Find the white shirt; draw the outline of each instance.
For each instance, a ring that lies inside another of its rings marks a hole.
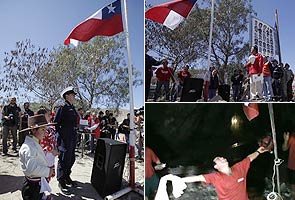
[[[30,136],[26,136],[25,141],[22,145],[20,149],[19,154],[21,165],[21,169],[25,175],[26,176],[31,178],[42,177],[48,177],[50,172],[50,168],[48,166],[48,162],[42,149],[42,148],[38,142],[31,137]]]

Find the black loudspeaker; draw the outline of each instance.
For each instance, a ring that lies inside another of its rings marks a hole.
[[[219,85],[218,90],[218,95],[222,97],[222,99],[228,102],[230,101],[230,85]]]
[[[96,190],[100,195],[103,198],[108,195],[112,194],[120,190],[122,181],[122,177],[124,168],[127,145],[128,144],[107,138],[101,138],[97,140],[96,149],[93,166],[91,178],[91,183]]]
[[[186,78],[184,81],[184,83],[180,100],[182,102],[195,102],[199,99],[201,99],[203,87],[203,83],[204,81],[203,79],[195,78]]]

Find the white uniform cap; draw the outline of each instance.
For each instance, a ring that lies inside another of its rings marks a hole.
[[[70,86],[66,88],[60,93],[62,94],[60,94],[63,99],[64,97],[65,94],[70,92],[76,94],[74,95],[78,94],[74,91],[74,87],[72,86]]]

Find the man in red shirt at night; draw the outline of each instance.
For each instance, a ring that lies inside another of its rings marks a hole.
[[[184,182],[202,182],[206,184],[211,184],[215,187],[217,195],[219,200],[247,200],[249,199],[247,194],[246,183],[247,174],[250,167],[251,162],[258,157],[258,155],[269,150],[264,147],[259,147],[258,150],[251,154],[241,161],[230,167],[227,159],[222,157],[218,157],[214,158],[213,162],[215,163],[214,167],[218,172],[214,173],[197,175],[197,176],[186,177],[182,178]]]
[[[145,147],[145,196],[148,198],[154,195],[158,187],[159,183],[159,177],[156,175],[155,170],[153,166],[153,163],[155,163],[158,165],[162,164],[161,163],[160,159],[158,157],[153,151],[153,150],[148,147]]]
[[[162,61],[162,65],[164,66],[158,68],[156,71],[156,76],[158,80],[157,82],[155,94],[154,99],[155,102],[158,98],[162,87],[163,85],[164,87],[166,98],[166,100],[169,101],[169,87],[170,79],[173,75],[173,69],[169,67],[168,68],[168,63],[167,59],[163,59]]]
[[[291,185],[291,189],[292,199],[295,199],[295,133],[291,133],[291,134],[288,132],[284,133],[284,142],[282,146],[282,150],[285,151],[289,150],[288,165],[288,170],[289,184]]]
[[[251,49],[251,57],[250,55],[249,60],[246,65],[246,66],[250,80],[250,100],[254,100],[258,98],[262,98],[263,82],[263,78],[261,75],[264,63],[263,61],[263,57],[262,55],[258,53],[258,48],[257,46],[253,46]]]

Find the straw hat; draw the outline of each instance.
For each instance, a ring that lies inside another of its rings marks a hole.
[[[30,130],[35,129],[42,127],[51,125],[55,125],[57,123],[48,123],[46,119],[44,114],[42,114],[38,115],[30,116],[28,119],[28,128],[24,129],[18,132],[22,132]]]

